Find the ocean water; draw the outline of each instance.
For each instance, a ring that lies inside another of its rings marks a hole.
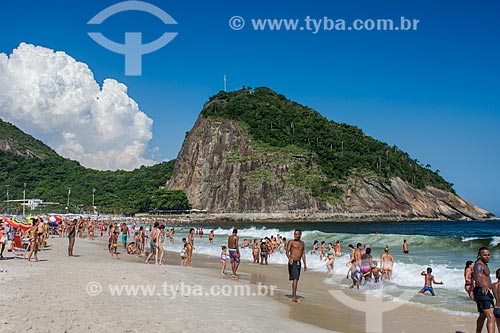
[[[292,240],[295,228],[303,230],[302,239],[306,243],[308,269],[323,273],[325,286],[333,284],[345,289],[350,286],[351,280],[346,279],[347,267],[350,252],[346,245],[359,243],[371,245],[373,259],[379,259],[385,245],[388,245],[396,262],[393,268],[393,279],[376,286],[368,285],[363,288],[381,288],[385,296],[395,299],[404,291],[414,291],[415,295],[409,302],[430,306],[439,311],[476,316],[476,307],[474,301],[470,300],[464,290],[463,272],[467,260],[476,261],[478,249],[483,246],[489,247],[491,251],[490,267],[492,281],[496,281],[495,272],[500,266],[500,221],[445,222],[367,222],[343,223],[335,222],[307,223],[270,223],[253,225],[246,223],[221,224],[217,226],[200,225],[192,227],[204,229],[204,237],[195,239],[195,253],[216,257],[220,257],[221,245],[227,245],[227,238],[232,232],[233,228],[237,228],[240,242],[244,239],[260,239],[278,234]],[[329,242],[339,239],[343,243],[342,256],[335,259],[334,275],[328,274],[324,261],[319,260],[319,256],[309,254],[314,240]],[[436,281],[443,281],[445,285],[435,285],[434,289],[437,296],[432,298],[428,293],[421,295],[417,293],[423,285],[424,277],[419,274],[428,267],[432,267]],[[181,238],[187,236],[189,226],[176,227],[175,244],[165,243],[167,250],[181,252]],[[285,254],[274,253],[269,259],[269,264],[286,265],[287,261]],[[251,248],[241,249],[242,260],[252,261]],[[409,255],[402,254],[402,243],[405,238],[409,244]],[[213,227],[215,234],[214,245],[209,245],[208,234]]]

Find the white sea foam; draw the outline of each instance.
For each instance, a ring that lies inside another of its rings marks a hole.
[[[490,247],[495,247],[499,245],[500,241],[500,237],[496,236],[492,237],[492,239],[490,243]]]

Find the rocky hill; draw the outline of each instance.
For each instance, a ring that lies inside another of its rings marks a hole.
[[[465,201],[455,194],[450,183],[441,178],[438,174],[420,165],[407,154],[363,134],[360,130],[344,124],[337,124],[323,118],[315,111],[292,102],[266,88],[246,89],[232,93],[221,93],[213,97],[205,106],[193,128],[188,134],[177,158],[172,177],[167,183],[167,188],[183,190],[193,207],[215,213],[273,213],[317,215],[327,218],[407,220],[411,219],[478,220],[494,218],[492,214]],[[283,128],[283,113],[296,120],[292,130]],[[260,126],[256,126],[253,120],[258,113],[263,114]],[[308,124],[309,117],[315,120]]]

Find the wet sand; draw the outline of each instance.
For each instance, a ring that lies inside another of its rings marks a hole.
[[[320,332],[324,329],[342,332],[471,332],[475,332],[475,318],[445,314],[424,306],[391,302],[381,303],[370,303],[371,315],[388,303],[396,309],[384,313],[380,322],[376,316],[371,318],[366,327],[365,312],[351,310],[328,292],[340,291],[340,287],[324,284],[325,274],[310,271],[302,272],[297,295],[302,296],[302,302],[297,304],[290,302],[290,284],[286,267],[278,265],[264,266],[243,261],[239,269],[240,279],[234,282],[229,276],[220,276],[220,259],[194,253],[193,268],[180,267],[179,253],[167,252],[165,266],[145,265],[144,258],[125,254],[122,247],[119,260],[112,259],[107,251],[107,242],[101,239],[94,241],[78,239],[74,250],[79,257],[71,258],[66,256],[67,238],[50,239],[51,248],[40,255],[41,262],[31,263],[18,259],[0,261],[0,266],[9,268],[7,273],[0,273],[0,281],[3,285],[0,301],[8,306],[0,314],[3,332],[33,331],[38,332],[123,331],[134,332],[149,329],[174,332],[231,331],[246,332],[267,329],[277,329],[290,332]],[[258,284],[277,287],[273,296],[254,297],[249,296],[183,297],[177,290],[176,298],[148,296],[113,296],[106,289],[106,284],[150,284],[158,286],[165,282],[174,285],[199,285],[206,289],[214,285],[223,286],[250,285],[254,293]],[[349,295],[348,300],[358,301],[357,308],[366,305],[363,291],[341,290]],[[103,292],[97,296],[88,295],[87,286],[94,281],[103,286]],[[230,273],[229,263],[226,272]]]
[[[310,324],[320,328],[334,331],[354,333],[369,332],[380,332],[376,316],[373,321],[367,324],[365,312],[355,310],[343,304],[329,292],[341,291],[354,300],[365,303],[367,299],[363,290],[342,289],[338,286],[325,284],[324,279],[328,276],[323,273],[310,271],[302,272],[297,294],[302,297],[302,302],[297,304],[291,302],[291,287],[286,266],[277,265],[261,265],[243,261],[238,270],[240,277],[239,282],[277,286],[273,298],[288,307],[288,314],[291,319]],[[381,317],[382,332],[420,332],[424,330],[428,332],[475,332],[475,317],[454,315],[436,311],[430,307],[416,304],[406,304],[383,300],[377,297],[373,298],[369,295],[368,313],[380,313],[379,309],[384,306],[395,307],[394,309],[384,312]],[[220,269],[220,263],[219,258],[199,255],[195,251],[193,259],[193,267],[201,267],[210,269],[211,274],[218,276]],[[178,265],[180,262],[178,253],[168,252],[167,259],[169,265]],[[415,290],[415,294],[409,297],[432,297],[427,295],[418,295],[418,290]],[[229,263],[226,268],[226,273],[230,273]],[[351,281],[344,280],[343,285]],[[219,277],[224,280],[230,277]],[[385,303],[377,303],[381,300]]]

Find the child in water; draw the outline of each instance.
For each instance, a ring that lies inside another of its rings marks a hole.
[[[356,286],[357,289],[359,289],[359,287],[361,280],[361,270],[360,266],[357,265],[356,260],[352,260],[349,272],[352,280],[353,281],[351,287],[349,288],[353,288]]]
[[[226,262],[229,257],[229,255],[227,251],[227,247],[223,245],[222,247],[221,256],[222,269],[221,270],[221,275],[225,275]]]
[[[434,289],[433,291],[432,283],[439,284],[443,285],[443,282],[439,282],[435,281],[434,276],[430,273],[432,273],[432,268],[428,267],[426,271],[427,272],[423,271],[421,273],[425,278],[424,287],[418,292],[423,294],[427,291],[429,291],[433,297],[434,295],[435,297]]]

